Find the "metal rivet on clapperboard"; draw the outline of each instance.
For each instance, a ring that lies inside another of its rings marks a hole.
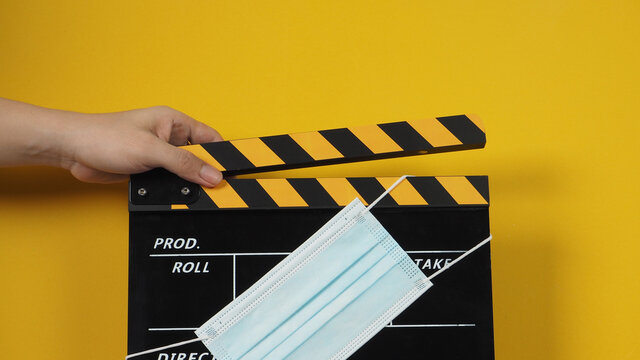
[[[139,188],[137,192],[139,196],[146,196],[147,194],[147,190],[144,188]]]
[[[186,196],[187,195],[189,195],[191,191],[188,187],[184,187],[181,189],[181,193]]]

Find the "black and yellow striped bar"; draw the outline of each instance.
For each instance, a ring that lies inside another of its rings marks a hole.
[[[316,208],[341,208],[357,197],[366,205],[382,194],[399,177],[348,177],[346,178],[300,178],[258,179],[227,179],[214,188],[201,188],[199,199],[191,204],[176,204],[169,206],[173,210],[251,209]],[[411,177],[401,183],[378,203],[377,207],[383,208],[396,207],[434,207],[489,206],[488,180],[486,176],[439,176],[437,177]],[[170,210],[168,205],[164,210]]]
[[[185,146],[184,148],[222,171],[226,175],[235,175],[360,161],[480,148],[485,147],[486,137],[481,120],[476,115],[458,115],[417,120],[396,122],[373,125],[252,138]]]

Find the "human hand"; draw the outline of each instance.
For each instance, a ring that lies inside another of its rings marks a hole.
[[[42,108],[31,105],[0,99],[0,130],[8,126],[17,136],[6,137],[11,131],[0,131],[0,141],[5,137],[10,148],[0,156],[0,165],[44,164],[59,166],[69,170],[80,181],[104,183],[123,181],[131,174],[143,172],[161,166],[185,179],[207,187],[216,186],[222,179],[222,173],[187,151],[175,146],[223,140],[217,131],[176,110],[163,106],[112,113],[98,114],[83,114]],[[8,146],[3,140],[0,150]],[[20,126],[12,126],[17,118]]]
[[[85,116],[78,124],[63,164],[79,180],[90,182],[108,182],[124,180],[128,174],[139,173],[161,166],[185,179],[211,188],[221,181],[222,175],[219,171],[185,150],[175,147],[191,143],[195,144],[222,140],[220,134],[215,130],[172,108],[160,106],[115,113],[91,115]]]

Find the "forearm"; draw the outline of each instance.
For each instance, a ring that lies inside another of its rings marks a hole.
[[[41,165],[58,166],[68,168],[72,160],[72,148],[74,132],[82,114],[44,108],[20,102],[0,98],[0,166]]]
[[[144,172],[156,167],[163,167],[190,181],[209,187],[214,186],[222,180],[222,173],[187,151],[176,146],[206,142],[218,141],[222,139],[217,131],[179,111],[163,106],[101,114],[86,114],[49,109],[0,98],[0,166],[39,165],[59,166],[67,169],[78,179],[91,182],[109,182],[125,180],[129,174]]]

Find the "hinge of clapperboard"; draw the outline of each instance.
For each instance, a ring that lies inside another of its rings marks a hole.
[[[475,115],[458,115],[344,128],[251,138],[184,146],[190,152],[223,172],[225,180],[213,189],[205,188],[181,179],[161,168],[133,176],[130,183],[130,210],[155,210],[271,208],[287,208],[344,206],[357,196],[366,203],[394,182],[398,177],[356,178],[240,179],[230,178],[235,175],[417,155],[483,148],[487,140],[481,120]],[[488,186],[485,176],[411,177],[391,193],[389,201],[397,205],[488,205]]]

